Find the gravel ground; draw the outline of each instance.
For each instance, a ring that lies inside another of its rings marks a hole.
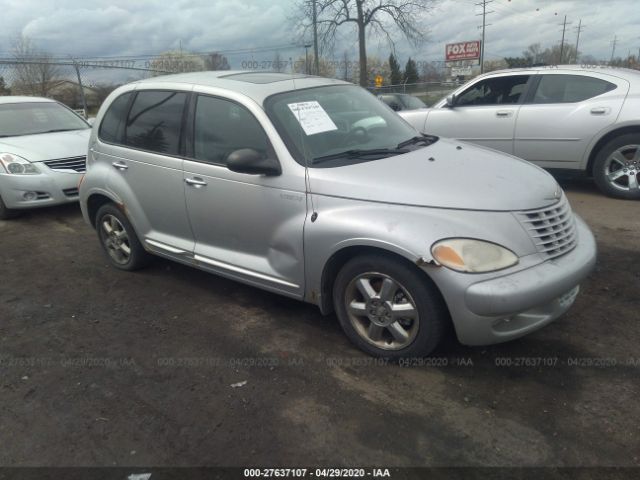
[[[109,267],[92,230],[83,223],[76,205],[30,212],[16,221],[0,222],[2,287],[0,291],[0,466],[260,465],[395,466],[640,466],[640,351],[640,272],[638,203],[610,199],[598,194],[589,182],[564,183],[574,209],[590,223],[599,243],[599,261],[572,310],[560,320],[525,338],[493,347],[469,348],[452,341],[422,366],[383,365],[354,349],[344,337],[334,316],[322,317],[316,308],[160,259],[143,272],[125,273]]]

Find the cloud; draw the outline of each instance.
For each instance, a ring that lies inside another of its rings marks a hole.
[[[59,0],[55,2],[43,2],[39,0],[0,0],[0,9],[3,13],[3,28],[0,32],[0,55],[7,55],[13,38],[20,34],[28,35],[37,45],[57,55],[81,57],[92,56],[119,56],[153,54],[180,47],[192,51],[231,51],[297,43],[297,38],[288,19],[296,0],[255,0],[239,3],[229,0],[176,0],[169,2],[150,0],[123,1],[119,0]],[[564,41],[575,44],[577,22],[581,19],[585,27],[581,35],[581,52],[601,58],[609,59],[614,31],[618,36],[617,54],[625,56],[629,50],[637,54],[640,43],[637,26],[640,22],[640,12],[634,0],[614,0],[606,3],[577,0],[494,0],[489,7],[492,12],[487,16],[486,59],[518,55],[530,44],[540,42],[544,48],[560,43],[561,29],[559,24],[567,13],[570,23]],[[412,47],[400,34],[396,35],[396,48],[402,62],[409,56],[421,60],[443,60],[445,43],[480,38],[478,0],[443,0],[419,21],[429,29],[428,41],[418,47]],[[346,50],[353,59],[357,55],[356,38],[352,27],[342,28],[333,53],[328,55],[339,60]],[[234,66],[243,60],[273,58],[275,51],[229,53],[228,58]],[[390,53],[386,39],[370,36],[368,42],[369,54],[385,57]],[[283,58],[304,55],[304,48],[283,47],[280,53]]]

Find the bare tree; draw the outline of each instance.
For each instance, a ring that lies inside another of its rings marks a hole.
[[[334,62],[327,61],[324,58],[320,58],[318,63],[319,69],[318,76],[329,78],[336,78],[336,70]],[[308,57],[310,58],[300,57],[296,60],[294,60],[293,69],[295,73],[307,73],[307,60],[312,66],[315,61],[315,57],[312,55]]]
[[[155,70],[177,73],[200,71],[205,70],[205,62],[200,55],[181,51],[168,51],[161,54],[150,62],[150,69]]]
[[[281,73],[285,71],[287,64],[282,58],[280,52],[276,51],[272,63],[271,68],[274,72],[278,72]]]
[[[366,44],[367,35],[372,32],[384,36],[393,45],[392,29],[396,27],[412,44],[417,45],[424,39],[426,32],[420,17],[439,0],[299,0],[300,13],[298,17],[298,22],[306,34],[308,30],[312,29],[313,3],[316,7],[318,34],[324,47],[332,46],[335,40],[338,28],[344,25],[354,25],[357,30],[359,49],[359,77],[360,85],[367,86],[368,82],[368,75]]]
[[[37,49],[32,41],[27,36],[21,36],[15,42],[13,48],[13,57],[16,63],[15,70],[14,91],[29,95],[49,96],[50,91],[61,78],[59,66],[53,63],[51,54]]]
[[[205,66],[207,70],[230,70],[230,66],[227,57],[222,54],[218,52],[213,52],[205,57]]]

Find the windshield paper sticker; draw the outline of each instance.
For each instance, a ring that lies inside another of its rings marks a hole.
[[[303,102],[288,104],[288,106],[300,124],[307,136],[334,130],[338,129],[327,113],[317,101]]]

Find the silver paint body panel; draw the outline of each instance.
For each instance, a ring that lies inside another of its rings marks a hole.
[[[322,306],[323,274],[332,257],[348,248],[377,248],[418,264],[437,286],[448,305],[460,341],[470,344],[490,343],[520,336],[522,329],[505,333],[491,328],[504,312],[500,305],[505,294],[522,299],[509,307],[509,315],[523,314],[532,309],[531,298],[536,300],[535,308],[546,307],[543,320],[528,324],[527,332],[556,317],[568,307],[556,303],[563,293],[554,287],[577,286],[595,260],[595,244],[588,228],[581,223],[577,248],[553,262],[563,262],[563,272],[552,286],[531,297],[531,287],[552,262],[536,251],[536,246],[513,212],[539,208],[557,203],[558,185],[546,172],[522,160],[460,142],[441,139],[433,145],[390,158],[335,168],[309,168],[307,179],[304,167],[295,161],[262,108],[263,99],[276,92],[343,82],[310,77],[265,85],[226,80],[209,72],[196,74],[152,79],[121,87],[108,98],[98,114],[91,139],[88,172],[81,187],[81,209],[90,224],[89,201],[96,194],[117,203],[127,215],[146,248],[153,253],[239,281]],[[106,108],[120,94],[131,89],[156,88],[158,84],[171,88],[221,96],[242,104],[258,119],[269,138],[282,169],[282,175],[271,177],[230,172],[226,167],[108,145],[98,139],[97,132]],[[430,248],[435,241],[451,237],[477,238],[501,244],[513,251],[521,261],[505,271],[470,275],[427,264],[431,259]],[[513,289],[496,293],[481,286],[514,275],[530,282],[512,283]],[[467,294],[471,304],[494,301],[497,309],[483,309],[481,316],[469,309]],[[111,165],[115,156],[131,167],[121,172]],[[188,185],[187,178],[207,185]]]

